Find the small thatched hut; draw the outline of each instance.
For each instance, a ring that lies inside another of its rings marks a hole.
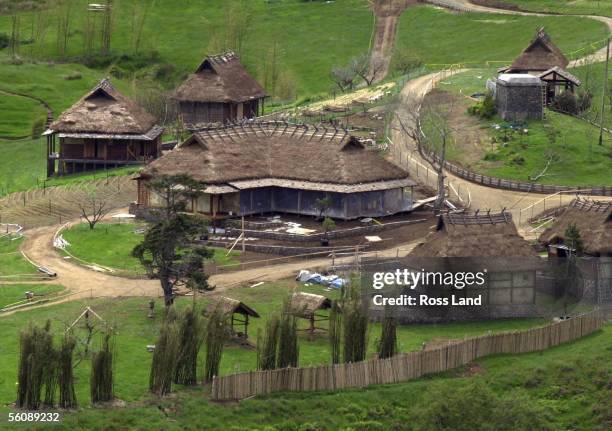
[[[249,317],[259,318],[260,316],[255,310],[238,300],[222,296],[213,298],[205,310],[205,315],[210,315],[215,312],[219,312],[226,316],[230,322],[232,333],[242,338],[248,338]],[[241,327],[243,330],[236,330],[236,327]]]
[[[278,212],[318,216],[317,200],[328,197],[331,202],[326,214],[332,218],[349,219],[390,215],[409,210],[412,206],[412,187],[416,184],[405,171],[381,157],[376,151],[368,149],[344,130],[274,123],[252,122],[199,132],[143,169],[138,180],[138,206],[145,208],[164,204],[146,185],[152,178],[161,175],[188,174],[195,180],[202,183],[202,194],[187,205],[187,210],[206,215],[212,219]]]
[[[540,235],[539,241],[549,249],[549,255],[559,257],[566,257],[569,247],[566,243],[566,230],[571,225],[576,225],[583,243],[585,253],[592,256],[601,257],[612,257],[612,202],[604,202],[575,199],[570,204],[557,218],[553,224]]]
[[[328,298],[322,295],[311,294],[304,292],[295,292],[292,296],[289,305],[289,310],[292,315],[309,320],[310,323],[309,330],[312,334],[316,329],[324,329],[322,328],[316,328],[315,322],[328,320],[327,316],[322,316],[316,313],[319,311],[329,309],[332,307],[332,301]]]
[[[184,122],[191,128],[213,123],[220,123],[257,117],[263,112],[263,103],[266,96],[265,91],[246,70],[235,53],[229,52],[223,54],[209,56],[200,65],[175,92],[173,97],[179,105],[179,111]]]
[[[542,91],[534,91],[531,103],[538,99],[541,105],[549,105],[553,102],[560,91],[569,91],[573,93],[581,83],[579,79],[565,70],[569,62],[562,52],[552,41],[543,28],[540,28],[531,42],[513,62],[510,66],[499,69],[500,76],[511,74],[532,74],[543,82]],[[519,89],[512,93],[517,100],[525,95],[518,94],[522,91]]]
[[[123,95],[111,85],[110,81],[104,79],[91,91],[58,118],[45,133],[47,137],[47,175],[50,176],[56,173],[56,167],[59,175],[121,166],[142,164],[149,160],[157,158],[161,153],[161,136],[164,129],[156,124],[156,119],[136,103]],[[56,138],[59,138],[59,150],[56,146]]]
[[[431,273],[482,274],[483,283],[470,283],[458,289],[455,284],[451,289],[445,283],[419,286],[415,289],[404,292],[419,298],[421,294],[433,297],[444,297],[449,298],[479,299],[480,305],[469,307],[452,306],[428,307],[415,306],[409,309],[401,318],[408,321],[443,321],[519,317],[527,317],[537,315],[536,297],[536,271],[542,267],[542,260],[534,248],[518,234],[510,213],[503,211],[501,213],[445,214],[441,216],[435,230],[425,237],[424,242],[418,246],[401,262],[404,268],[410,268],[416,272],[423,271]]]
[[[568,60],[559,48],[555,45],[542,27],[537,31],[535,36],[530,43],[512,63],[512,64],[499,70],[502,73],[541,73],[555,67],[560,69],[564,69],[570,64]]]

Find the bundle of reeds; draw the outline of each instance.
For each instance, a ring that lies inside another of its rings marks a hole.
[[[273,315],[268,320],[263,334],[258,330],[257,345],[257,354],[258,370],[271,370],[276,368],[276,359],[278,343],[278,338],[280,322],[278,315]]]
[[[367,344],[368,322],[367,310],[359,294],[357,283],[351,283],[352,286],[347,289],[347,296],[342,300],[343,324],[343,350],[345,363],[353,363],[365,360],[367,349]]]
[[[113,332],[111,328],[107,328],[103,337],[101,349],[92,355],[90,386],[92,404],[93,403],[112,401],[114,398],[114,353],[115,349]]]
[[[74,385],[73,362],[73,353],[76,345],[76,341],[71,333],[65,334],[60,348],[58,354],[58,370],[59,392],[59,406],[64,409],[75,408],[77,407],[77,400]]]
[[[381,337],[378,343],[378,357],[382,359],[392,357],[397,354],[398,349],[397,346],[397,319],[391,315],[385,315],[382,325]]]
[[[17,407],[33,410],[40,408],[41,404],[41,394],[44,387],[45,393],[44,404],[52,407],[56,388],[56,353],[53,348],[53,338],[50,332],[50,322],[48,321],[44,329],[31,325],[20,334],[20,355],[18,375]]]
[[[177,326],[173,318],[167,318],[171,315],[169,312],[160,329],[160,334],[155,347],[151,367],[149,382],[149,390],[159,396],[164,396],[170,393],[172,389],[172,384],[175,374],[179,349],[179,342]]]
[[[174,382],[178,384],[189,385],[195,385],[197,382],[197,359],[204,336],[204,327],[201,316],[196,312],[195,305],[186,309],[182,312],[178,321],[178,328],[179,350],[174,378]]]
[[[342,315],[340,312],[338,305],[335,302],[330,310],[329,319],[329,328],[328,333],[330,346],[331,360],[334,365],[340,363],[341,351],[342,320]]]
[[[285,300],[283,307],[282,316],[279,325],[279,338],[278,345],[277,368],[296,367],[298,366],[299,358],[299,351],[297,327],[297,318],[289,312],[289,300]]]
[[[215,310],[209,317],[206,328],[206,336],[205,340],[206,348],[206,353],[204,369],[204,382],[207,383],[212,381],[214,377],[219,374],[219,368],[225,343],[230,335],[230,329],[227,322],[227,316],[219,310]]]

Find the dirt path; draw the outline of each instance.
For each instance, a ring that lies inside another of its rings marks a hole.
[[[26,233],[26,239],[22,245],[21,250],[36,264],[50,269],[57,273],[57,277],[47,283],[65,286],[69,294],[56,301],[37,306],[11,312],[3,313],[0,317],[41,307],[46,307],[60,303],[79,299],[113,297],[111,298],[132,297],[162,297],[162,291],[158,280],[152,280],[132,279],[114,276],[88,269],[64,258],[53,248],[53,238],[60,225],[32,229]],[[221,291],[240,285],[263,281],[275,281],[294,276],[301,269],[307,268],[311,270],[324,269],[330,266],[330,258],[321,258],[308,261],[266,266],[214,275],[210,277],[209,282],[216,287],[215,292]],[[377,257],[386,257],[405,256],[419,241],[415,241],[408,244],[377,252]],[[336,264],[350,263],[354,260],[353,256],[336,260]]]
[[[378,61],[382,58],[382,70],[377,81],[381,80],[387,75],[391,60],[396,39],[398,22],[401,15],[409,6],[417,4],[419,0],[381,0],[374,3],[372,7],[375,18],[375,24],[371,49],[371,57],[372,61]]]

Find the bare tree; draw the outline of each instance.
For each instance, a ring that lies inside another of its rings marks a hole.
[[[373,52],[370,56],[367,52],[361,55],[352,59],[349,66],[355,75],[363,79],[367,86],[371,86],[376,81],[381,78],[385,72],[386,66],[386,60],[379,54]]]
[[[434,203],[434,210],[438,212],[442,210],[446,196],[444,167],[446,160],[447,147],[452,144],[454,132],[450,125],[449,119],[454,109],[454,103],[437,104],[433,103],[423,104],[419,96],[409,95],[402,100],[394,107],[399,130],[415,143],[420,155],[431,165],[437,176],[437,197]]]
[[[331,71],[331,78],[333,82],[337,85],[342,92],[350,91],[354,88],[355,84],[356,76],[353,68],[349,66],[339,67],[334,67]]]
[[[91,230],[95,229],[96,224],[108,214],[110,210],[107,206],[107,202],[103,199],[99,198],[95,189],[91,189],[86,191],[86,197],[84,201],[79,204],[82,216],[87,222]]]

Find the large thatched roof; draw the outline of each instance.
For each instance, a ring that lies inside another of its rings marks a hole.
[[[289,309],[292,314],[302,317],[309,318],[314,315],[315,311],[332,308],[332,301],[328,298],[321,295],[312,294],[304,292],[294,292],[289,305]]]
[[[612,202],[605,202],[591,201],[580,199],[575,199],[563,212],[550,227],[545,230],[540,236],[539,241],[544,244],[562,244],[565,240],[565,231],[571,224],[575,224],[579,231],[583,242],[586,253],[593,255],[608,255],[612,254]]]
[[[231,315],[236,313],[253,317],[261,317],[255,310],[238,300],[222,296],[213,298],[206,308],[205,312],[208,316],[215,312],[220,312],[225,315]]]
[[[363,191],[381,190],[414,185],[407,172],[387,161],[375,151],[367,149],[359,142],[344,131],[275,123],[260,123],[252,122],[198,133],[164,156],[148,165],[142,173],[142,177],[187,173],[196,180],[208,185],[224,185],[236,190],[274,186],[308,190],[315,190],[345,193]]]
[[[187,102],[202,102],[239,103],[266,97],[265,91],[250,75],[233,52],[218,55],[210,56],[203,61],[194,74],[190,75],[184,83],[175,91],[174,99]]]
[[[554,67],[565,69],[569,63],[568,59],[564,55],[558,47],[552,42],[550,38],[544,30],[544,28],[540,28],[537,32],[535,37],[528,46],[513,62],[509,68],[505,68],[505,72],[522,71],[546,71]]]
[[[50,129],[55,132],[72,134],[79,133],[86,133],[102,135],[135,135],[148,136],[162,130],[156,124],[156,119],[135,102],[123,95],[111,85],[110,80],[104,79],[96,87],[70,108],[60,115],[58,119],[50,125]]]
[[[537,253],[518,233],[510,213],[502,212],[495,214],[488,213],[476,214],[445,214],[440,218],[436,231],[429,234],[425,237],[424,243],[420,244],[410,253],[409,257],[439,257],[458,258],[481,257],[495,258],[504,257],[538,257]]]

